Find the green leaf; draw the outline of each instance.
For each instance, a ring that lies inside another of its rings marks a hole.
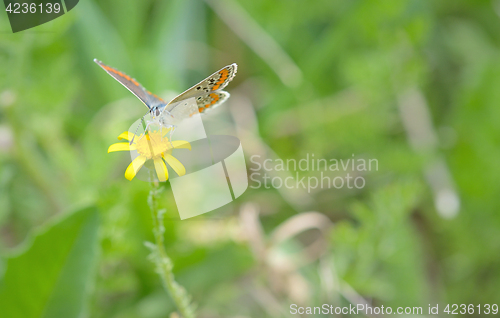
[[[0,291],[0,305],[2,316],[12,318],[29,318],[33,317],[64,318],[78,317],[83,311],[98,253],[98,233],[99,221],[97,208],[87,208],[78,211],[61,220],[46,227],[37,234],[28,248],[20,254],[7,259],[5,276]]]

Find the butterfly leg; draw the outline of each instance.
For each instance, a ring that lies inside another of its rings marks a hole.
[[[173,149],[172,138],[172,134],[175,129],[175,125],[166,125],[160,124],[160,133],[162,137],[163,138],[167,138],[167,140],[170,144]],[[168,128],[168,130],[164,136],[163,132],[163,128]],[[167,136],[168,133],[168,138]]]
[[[166,133],[168,133],[169,137],[167,138],[169,141],[172,148],[173,148],[172,139],[172,134],[176,127],[177,126],[173,124],[173,117],[170,112],[165,109],[164,107],[158,117],[159,119],[159,123],[161,134],[163,137],[163,133],[162,131],[163,127],[167,128],[170,130]]]
[[[175,131],[175,126],[172,126],[168,133],[169,135],[169,139],[170,145],[173,149],[174,147],[172,143],[172,137],[174,129]]]

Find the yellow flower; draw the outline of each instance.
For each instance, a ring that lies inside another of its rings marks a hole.
[[[151,131],[145,135],[142,134],[137,136],[133,133],[127,131],[119,135],[118,140],[125,140],[129,141],[112,144],[108,149],[108,153],[118,151],[137,151],[138,155],[129,165],[125,172],[125,178],[131,180],[135,177],[137,173],[147,160],[153,159],[155,168],[159,181],[166,181],[168,178],[168,171],[165,162],[169,164],[172,168],[179,176],[183,176],[186,172],[185,167],[176,158],[171,155],[173,149],[178,149],[182,148],[191,150],[191,146],[189,142],[185,141],[171,141],[165,136],[165,129],[162,129],[163,134],[159,131]],[[166,132],[170,131],[169,128]],[[133,140],[132,144],[129,143]]]

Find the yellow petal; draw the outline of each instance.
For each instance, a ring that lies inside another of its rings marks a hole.
[[[135,176],[140,169],[144,164],[147,159],[145,156],[139,156],[133,160],[126,170],[125,174],[125,178],[131,181]]]
[[[155,168],[159,181],[164,182],[164,181],[168,180],[168,171],[166,166],[164,162],[161,158],[155,158],[154,160],[154,164]]]
[[[124,132],[118,136],[118,139],[121,140],[127,140],[129,141],[136,136],[135,134],[128,131],[126,131]]]
[[[129,142],[124,142],[122,143],[117,143],[110,145],[110,147],[108,149],[108,153],[112,152],[121,151],[126,151],[135,150],[136,148],[136,146],[134,145],[130,145]]]
[[[173,169],[179,176],[183,176],[186,172],[185,167],[181,164],[179,160],[176,159],[176,158],[169,154],[164,154],[163,156],[166,161]]]
[[[175,149],[180,149],[182,148],[191,150],[191,145],[190,143],[186,141],[176,140],[177,141],[172,141],[171,144]]]

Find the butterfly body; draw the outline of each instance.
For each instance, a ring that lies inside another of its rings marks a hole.
[[[110,75],[118,81],[130,91],[148,107],[151,120],[148,124],[157,124],[163,127],[174,127],[183,120],[192,116],[197,112],[203,113],[220,105],[229,98],[230,94],[222,90],[235,76],[238,66],[234,63],[225,67],[211,75],[199,83],[190,88],[173,99],[168,103],[156,95],[147,90],[133,78],[111,67],[104,64],[96,59],[93,60]],[[187,101],[193,98],[196,102],[197,109],[193,110],[192,103]]]

